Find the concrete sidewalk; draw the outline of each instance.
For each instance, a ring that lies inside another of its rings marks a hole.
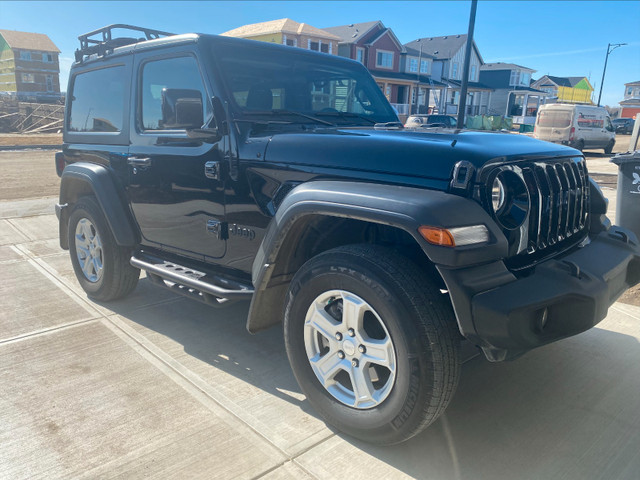
[[[395,447],[374,447],[333,433],[313,412],[298,389],[287,362],[280,327],[251,337],[245,330],[247,305],[237,304],[224,310],[212,309],[157,288],[143,278],[131,298],[101,306],[87,299],[75,281],[68,255],[58,248],[56,217],[50,213],[55,197],[0,203],[0,478],[93,478],[102,477],[147,478],[309,478],[550,479],[637,479],[640,463],[640,308],[616,303],[603,323],[584,334],[538,349],[511,363],[492,364],[478,356],[464,364],[459,389],[445,416],[412,441]]]

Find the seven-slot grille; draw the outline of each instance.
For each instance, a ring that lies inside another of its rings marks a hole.
[[[530,254],[544,249],[583,231],[586,227],[589,207],[589,183],[585,160],[579,157],[555,162],[528,162],[522,166],[522,174],[530,194],[531,205],[529,221],[527,250]]]

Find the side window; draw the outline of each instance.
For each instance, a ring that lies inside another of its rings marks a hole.
[[[120,132],[123,127],[124,116],[125,70],[124,66],[115,66],[87,72],[76,75],[73,81],[69,118],[69,132],[94,132],[98,133],[113,132]]]
[[[141,110],[141,117],[139,123],[143,130],[155,130],[182,129],[180,124],[186,124],[190,119],[195,117],[202,118],[202,123],[208,116],[203,109],[208,109],[207,96],[197,62],[194,57],[187,56],[150,61],[143,65],[140,86]],[[170,123],[167,119],[167,105],[169,96],[174,104],[170,106],[176,117]],[[163,119],[163,105],[165,110]],[[183,116],[182,121],[178,117]]]

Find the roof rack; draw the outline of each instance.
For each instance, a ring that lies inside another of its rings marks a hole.
[[[140,42],[159,38],[162,36],[171,36],[175,34],[162,31],[141,27],[124,24],[113,24],[79,36],[80,48],[75,51],[75,58],[77,62],[83,61],[84,57],[94,54],[101,56],[112,53],[115,48]],[[124,29],[142,33],[145,38],[125,37],[119,37],[113,38],[112,33],[113,29]],[[90,38],[98,35],[102,33],[102,38]]]

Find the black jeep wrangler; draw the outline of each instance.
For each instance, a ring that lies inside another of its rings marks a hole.
[[[588,330],[605,317],[608,308],[624,290],[640,281],[640,248],[634,233],[612,226],[606,216],[606,199],[588,175],[584,157],[577,150],[516,135],[445,130],[433,132],[405,129],[365,67],[355,61],[296,48],[212,35],[173,35],[149,29],[116,25],[81,36],[68,87],[63,151],[56,156],[56,166],[62,178],[59,204],[60,244],[69,251],[78,281],[90,297],[105,301],[125,296],[133,290],[143,269],[148,280],[219,308],[239,300],[251,300],[246,329],[253,333],[283,321],[287,351],[294,374],[311,404],[335,427],[358,438],[385,444],[401,442],[420,432],[444,411],[455,390],[460,371],[459,344],[464,337],[481,349],[490,362],[515,358],[528,350]],[[115,27],[132,28],[140,38],[113,38]]]

